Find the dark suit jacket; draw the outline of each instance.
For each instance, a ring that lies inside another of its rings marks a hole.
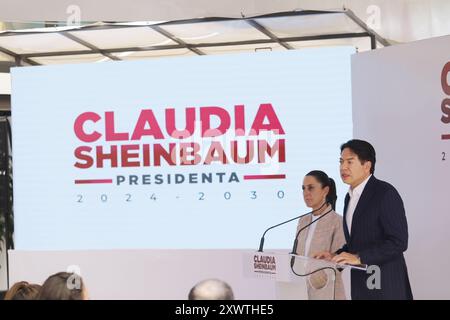
[[[347,252],[359,255],[362,263],[369,265],[376,265],[380,267],[381,289],[368,289],[367,280],[372,274],[357,270],[351,270],[351,287],[352,299],[413,299],[408,276],[406,263],[403,254],[408,245],[408,228],[402,199],[396,189],[391,185],[372,176],[368,181],[362,193],[354,212],[350,235],[346,221],[346,213],[349,201],[349,194],[345,197],[344,218],[344,232],[347,244],[336,253]]]

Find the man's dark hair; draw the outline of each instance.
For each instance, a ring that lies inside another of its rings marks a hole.
[[[357,155],[362,165],[367,161],[371,161],[371,166],[370,173],[373,174],[375,170],[376,156],[375,150],[373,146],[368,142],[363,140],[353,139],[341,145],[341,152],[346,148],[350,149],[353,153]]]

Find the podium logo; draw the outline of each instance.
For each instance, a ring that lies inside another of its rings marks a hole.
[[[275,274],[276,272],[276,261],[275,256],[263,255],[254,255],[254,272],[267,273]]]

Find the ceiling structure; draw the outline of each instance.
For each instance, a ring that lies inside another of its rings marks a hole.
[[[357,47],[359,52],[390,44],[372,30],[349,10],[345,10],[321,11],[307,10],[285,12],[247,18],[207,18],[159,22],[108,23],[102,22],[79,26],[52,27],[5,31],[0,33],[0,66],[46,65],[64,63],[96,62],[143,59],[168,56],[205,55],[239,52],[254,52],[272,50],[289,50],[315,46],[351,45]]]
[[[390,45],[390,43],[370,28],[349,9],[328,11],[306,10],[283,12],[251,17],[235,18],[214,17],[160,22],[143,22],[113,23],[103,22],[91,23],[80,26],[54,26],[48,27],[49,23],[39,23],[39,28],[0,31],[0,74],[7,75],[7,79],[0,79],[0,115],[10,114],[10,86],[1,84],[9,81],[9,69],[14,66],[47,65],[75,63],[99,63],[107,61],[122,61],[177,56],[224,54],[229,53],[303,49],[308,47],[327,46],[355,46],[359,52]]]

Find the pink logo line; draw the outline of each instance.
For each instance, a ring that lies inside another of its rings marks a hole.
[[[75,184],[106,184],[111,183],[114,181],[111,179],[83,179],[81,180],[75,180]]]
[[[272,175],[245,175],[243,176],[244,180],[255,180],[272,179],[285,179],[287,175],[283,174],[274,174]]]

